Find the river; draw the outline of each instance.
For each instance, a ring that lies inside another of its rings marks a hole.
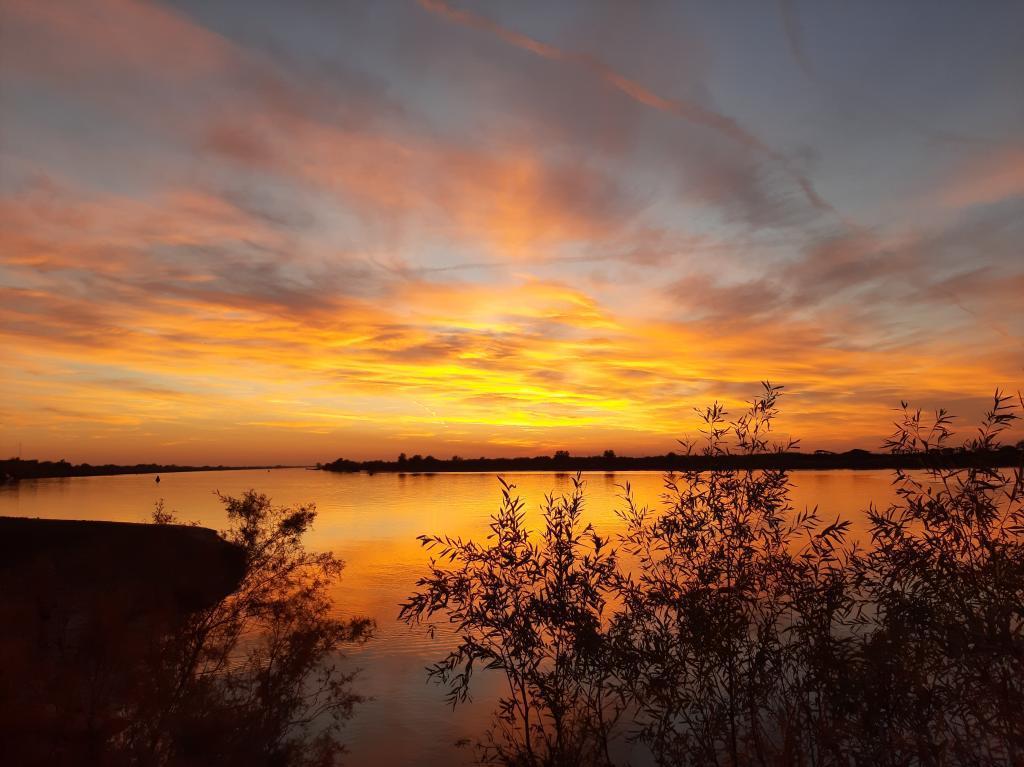
[[[481,735],[499,694],[497,676],[480,677],[473,701],[453,713],[440,688],[426,682],[424,666],[444,656],[452,636],[442,629],[431,639],[422,628],[409,628],[397,622],[398,604],[414,590],[416,578],[424,573],[427,557],[415,537],[425,532],[484,538],[489,515],[499,507],[500,488],[494,474],[341,474],[297,469],[162,474],[159,485],[152,474],[27,481],[0,487],[0,515],[147,522],[159,499],[183,521],[196,521],[219,530],[227,521],[215,493],[237,494],[252,487],[270,496],[276,504],[315,503],[320,514],[306,544],[314,550],[332,550],[348,564],[335,596],[341,614],[367,615],[378,621],[375,636],[369,643],[348,653],[348,662],[362,669],[356,690],[373,698],[359,707],[345,731],[350,764],[373,764],[379,767],[420,763],[469,764],[472,754],[454,743]],[[810,471],[793,473],[793,506],[818,506],[825,520],[850,519],[854,536],[863,534],[866,523],[863,511],[871,501],[882,507],[894,499],[891,471]],[[639,501],[656,506],[662,487],[662,475],[652,472],[587,473],[587,517],[602,535],[613,534],[621,525],[615,513],[622,484],[629,481]],[[568,475],[541,473],[504,474],[526,502],[529,521],[537,523],[544,493],[568,491],[572,480]]]

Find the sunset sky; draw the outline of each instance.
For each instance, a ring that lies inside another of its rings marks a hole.
[[[96,462],[293,463],[412,454],[518,455],[553,451],[662,454],[696,431],[691,408],[717,399],[737,404],[766,379],[787,386],[781,429],[801,438],[804,448],[878,448],[901,399],[975,416],[997,385],[1016,391],[1024,381],[1024,3],[878,2],[621,3],[371,2],[157,2],[153,0],[0,1],[0,455]]]

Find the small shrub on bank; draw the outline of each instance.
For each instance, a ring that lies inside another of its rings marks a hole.
[[[340,620],[332,616],[332,602],[327,591],[340,576],[344,565],[333,553],[310,553],[301,542],[317,515],[312,505],[293,508],[274,507],[267,496],[251,490],[238,497],[221,496],[231,526],[221,535],[244,551],[246,573],[238,589],[213,607],[192,614],[176,632],[165,637],[148,670],[150,694],[141,698],[121,745],[137,762],[151,764],[212,764],[226,759],[236,764],[322,765],[338,763],[343,751],[336,734],[362,698],[353,690],[354,672],[341,670],[338,664],[343,646],[368,639],[372,626],[367,619]],[[174,521],[161,507],[155,520],[166,524]]]
[[[617,575],[615,555],[588,525],[583,525],[583,484],[577,477],[570,495],[545,498],[544,529],[537,543],[525,528],[522,502],[511,494],[514,487],[502,481],[502,506],[491,522],[491,534],[483,545],[442,536],[421,536],[420,541],[432,554],[430,574],[418,582],[419,591],[401,606],[401,619],[416,624],[443,613],[461,640],[448,656],[429,668],[429,675],[448,687],[450,703],[465,702],[476,667],[505,673],[509,691],[502,699],[494,724],[480,745],[483,760],[511,764],[610,764],[608,746],[612,730],[623,708],[610,675],[614,666],[605,655],[608,596],[615,591]]]

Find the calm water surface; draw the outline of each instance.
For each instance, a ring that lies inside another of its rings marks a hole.
[[[454,746],[456,741],[481,735],[500,692],[498,675],[478,679],[473,702],[453,713],[444,701],[442,689],[425,681],[424,666],[443,657],[453,638],[442,628],[432,640],[424,631],[397,623],[398,604],[411,593],[428,560],[415,536],[437,532],[481,539],[487,534],[488,516],[499,508],[500,490],[494,474],[396,475],[338,474],[296,469],[164,474],[157,485],[152,474],[28,481],[12,486],[0,486],[0,515],[147,522],[158,499],[182,519],[221,529],[227,520],[214,492],[237,494],[252,487],[269,495],[278,504],[316,503],[320,515],[307,542],[311,549],[333,550],[348,563],[336,596],[341,613],[373,616],[378,626],[373,641],[348,654],[349,662],[363,669],[357,690],[374,699],[360,707],[346,730],[351,764],[399,765],[421,763],[471,763],[471,754]],[[863,511],[871,501],[881,506],[893,499],[892,472],[794,472],[794,506],[818,506],[823,517],[850,519],[855,535],[866,529]],[[630,482],[639,501],[655,506],[662,489],[662,475],[651,472],[587,473],[587,516],[602,535],[613,533],[622,526],[614,512],[623,482]],[[540,520],[539,508],[545,493],[569,491],[571,477],[547,473],[504,474],[518,488],[533,523]]]

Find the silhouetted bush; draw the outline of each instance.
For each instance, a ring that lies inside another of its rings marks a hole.
[[[832,749],[831,703],[841,687],[837,668],[846,649],[836,630],[852,609],[845,580],[846,556],[842,546],[848,521],[822,526],[815,511],[796,513],[789,501],[790,482],[785,470],[687,472],[667,475],[661,513],[638,507],[626,486],[622,546],[636,564],[624,581],[624,607],[616,619],[616,635],[628,664],[619,672],[636,707],[634,736],[648,744],[660,764],[791,763],[799,755],[816,764]],[[710,457],[734,451],[747,454],[789,450],[793,444],[769,445],[768,435],[777,411],[778,388],[768,386],[739,419],[727,424],[727,412],[717,404],[702,412],[707,440],[702,452]]]
[[[244,558],[244,574],[233,593],[186,606],[169,590],[127,577],[124,582],[88,584],[89,572],[77,573],[86,585],[59,582],[31,585],[21,599],[6,596],[2,606],[11,610],[45,605],[50,614],[37,616],[34,623],[6,624],[0,635],[0,762],[30,765],[336,765],[343,751],[336,734],[360,698],[352,688],[354,673],[338,668],[342,647],[369,637],[371,626],[366,619],[344,621],[334,618],[328,590],[342,572],[342,562],[332,555],[306,552],[302,540],[316,516],[313,507],[276,508],[265,495],[250,491],[239,497],[222,497],[231,525],[222,535],[232,545],[222,547]],[[174,517],[159,504],[153,518],[158,525],[174,524]],[[7,664],[13,658],[32,659],[31,665]],[[61,569],[41,561],[40,573]]]
[[[351,690],[355,672],[342,672],[338,666],[342,646],[367,639],[372,626],[367,619],[340,620],[333,617],[328,589],[340,575],[344,564],[331,553],[309,553],[301,542],[317,515],[312,505],[290,508],[273,507],[268,496],[250,490],[239,497],[221,496],[231,524],[223,537],[245,550],[247,572],[238,590],[211,608],[192,614],[179,631],[165,637],[149,668],[146,683],[152,694],[144,696],[120,742],[139,763],[214,764],[226,759],[237,764],[318,765],[336,764],[343,751],[336,734],[361,698]]]
[[[946,468],[944,458],[952,437],[951,416],[941,410],[930,420],[903,404],[903,418],[887,445],[894,451],[919,453],[928,458],[931,467],[920,476],[898,471],[895,478],[899,501],[885,509],[868,509],[873,547],[855,561],[863,601],[873,608],[865,614],[861,648],[863,704],[859,732],[865,760],[880,764],[1020,764],[1024,758],[1024,476],[1020,467],[1009,472],[986,467]],[[1012,400],[998,392],[975,437],[963,445],[966,450],[997,450],[1000,436],[1020,416]]]
[[[605,638],[607,595],[615,590],[617,575],[615,556],[589,526],[582,523],[583,487],[578,477],[569,496],[545,498],[545,530],[535,544],[525,527],[521,501],[512,495],[513,487],[502,480],[502,507],[491,523],[492,533],[484,546],[450,537],[420,536],[420,541],[432,552],[431,574],[417,583],[421,590],[401,606],[401,618],[415,624],[442,612],[454,625],[461,642],[447,657],[430,668],[429,675],[449,687],[448,698],[453,705],[466,700],[474,670],[479,667],[505,673],[509,686],[492,727],[480,745],[483,760],[512,764],[609,764],[608,741],[623,704],[615,692]]]
[[[437,536],[420,538],[437,558],[400,615],[412,623],[442,614],[454,623],[462,643],[429,673],[449,686],[453,704],[465,699],[476,662],[506,674],[510,690],[480,746],[483,760],[501,764],[566,765],[615,762],[615,744],[625,737],[648,749],[658,764],[860,765],[1019,764],[1024,756],[1024,485],[1021,466],[1007,471],[950,460],[950,418],[941,410],[929,424],[907,410],[887,448],[900,455],[915,454],[926,472],[896,472],[898,501],[886,510],[868,509],[870,542],[863,548],[847,539],[849,521],[822,522],[816,510],[797,511],[790,503],[790,479],[783,469],[738,468],[666,474],[662,508],[639,507],[627,483],[617,550],[612,550],[581,521],[582,485],[578,476],[571,497],[545,501],[545,531],[536,545],[523,525],[522,505],[503,482],[503,505],[486,546]],[[704,457],[771,454],[793,448],[768,441],[780,391],[769,385],[733,422],[718,404],[702,412],[707,442],[699,451]],[[999,454],[999,437],[1018,416],[1016,405],[999,393],[978,434],[962,448],[975,457]]]

